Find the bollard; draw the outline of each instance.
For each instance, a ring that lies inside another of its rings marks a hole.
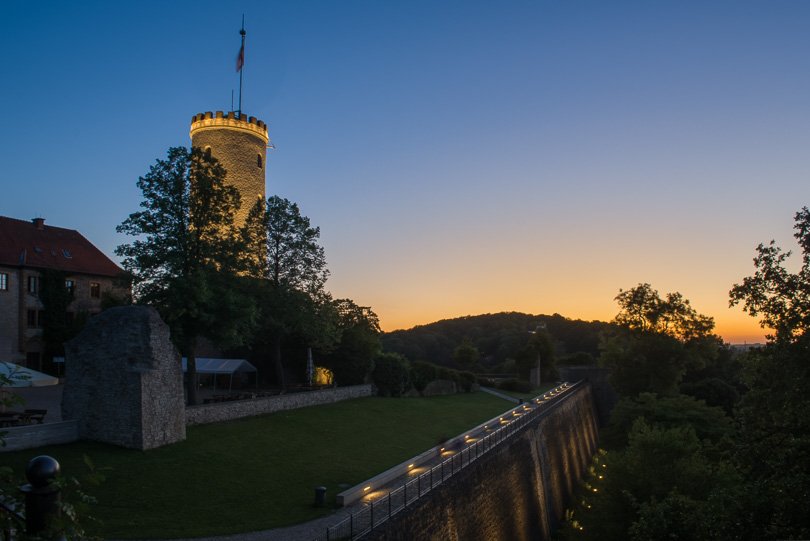
[[[319,486],[315,488],[315,494],[314,505],[318,507],[324,506],[325,502],[325,494],[327,490],[325,486]]]
[[[54,482],[60,471],[60,465],[55,459],[49,456],[43,455],[31,459],[26,467],[26,477],[30,483],[23,485],[20,489],[25,495],[25,507],[26,533],[30,535],[40,535],[47,532],[60,517],[61,511],[60,501],[61,497],[59,488]]]

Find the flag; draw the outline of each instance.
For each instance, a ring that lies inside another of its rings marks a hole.
[[[239,72],[242,70],[244,63],[244,44],[241,45],[236,61],[236,71]]]

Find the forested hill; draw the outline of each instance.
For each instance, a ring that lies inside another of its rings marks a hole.
[[[565,318],[558,314],[550,315],[534,315],[515,312],[505,312],[444,320],[406,330],[401,330],[385,333],[382,338],[384,350],[402,354],[412,361],[423,360],[442,365],[452,365],[453,351],[466,340],[479,350],[482,368],[492,368],[515,356],[526,345],[531,333],[544,324],[554,343],[554,353],[557,358],[583,351],[597,358],[600,332],[611,327],[609,323],[597,321],[590,322]]]

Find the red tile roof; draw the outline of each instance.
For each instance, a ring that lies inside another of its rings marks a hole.
[[[76,230],[44,225],[44,220],[37,219],[30,221],[21,220],[0,216],[0,265],[9,266],[20,266],[43,269],[56,269],[74,273],[114,277],[124,272],[119,267]]]

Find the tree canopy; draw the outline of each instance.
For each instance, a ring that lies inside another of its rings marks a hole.
[[[136,302],[155,305],[172,330],[172,338],[188,358],[189,376],[189,402],[196,401],[195,368],[195,352],[198,338],[204,336],[226,344],[238,344],[244,341],[254,322],[255,311],[251,297],[233,286],[233,281],[243,268],[239,258],[242,246],[233,220],[240,204],[238,191],[224,182],[226,171],[211,155],[196,148],[169,148],[167,158],[156,162],[137,184],[142,193],[141,211],[133,213],[116,228],[118,232],[137,237],[134,241],[117,247],[116,254],[123,257],[122,264],[133,278],[133,295]]]
[[[772,239],[767,245],[761,243],[756,247],[757,254],[753,261],[756,271],[754,275],[746,278],[739,284],[735,284],[730,291],[730,307],[742,303],[743,309],[753,317],[761,317],[761,326],[774,329],[775,333],[771,338],[780,341],[792,341],[805,335],[810,324],[810,212],[806,206],[794,215],[794,235],[802,251],[801,260],[801,268],[793,274],[786,268],[786,264],[791,255],[791,251],[784,252]]]
[[[661,298],[657,290],[647,283],[642,283],[637,286],[628,290],[621,290],[615,298],[620,307],[620,311],[615,318],[614,322],[630,329],[645,332],[654,332],[666,334],[684,341],[709,335],[714,327],[714,321],[711,317],[699,314],[679,292],[667,293],[665,298]]]

